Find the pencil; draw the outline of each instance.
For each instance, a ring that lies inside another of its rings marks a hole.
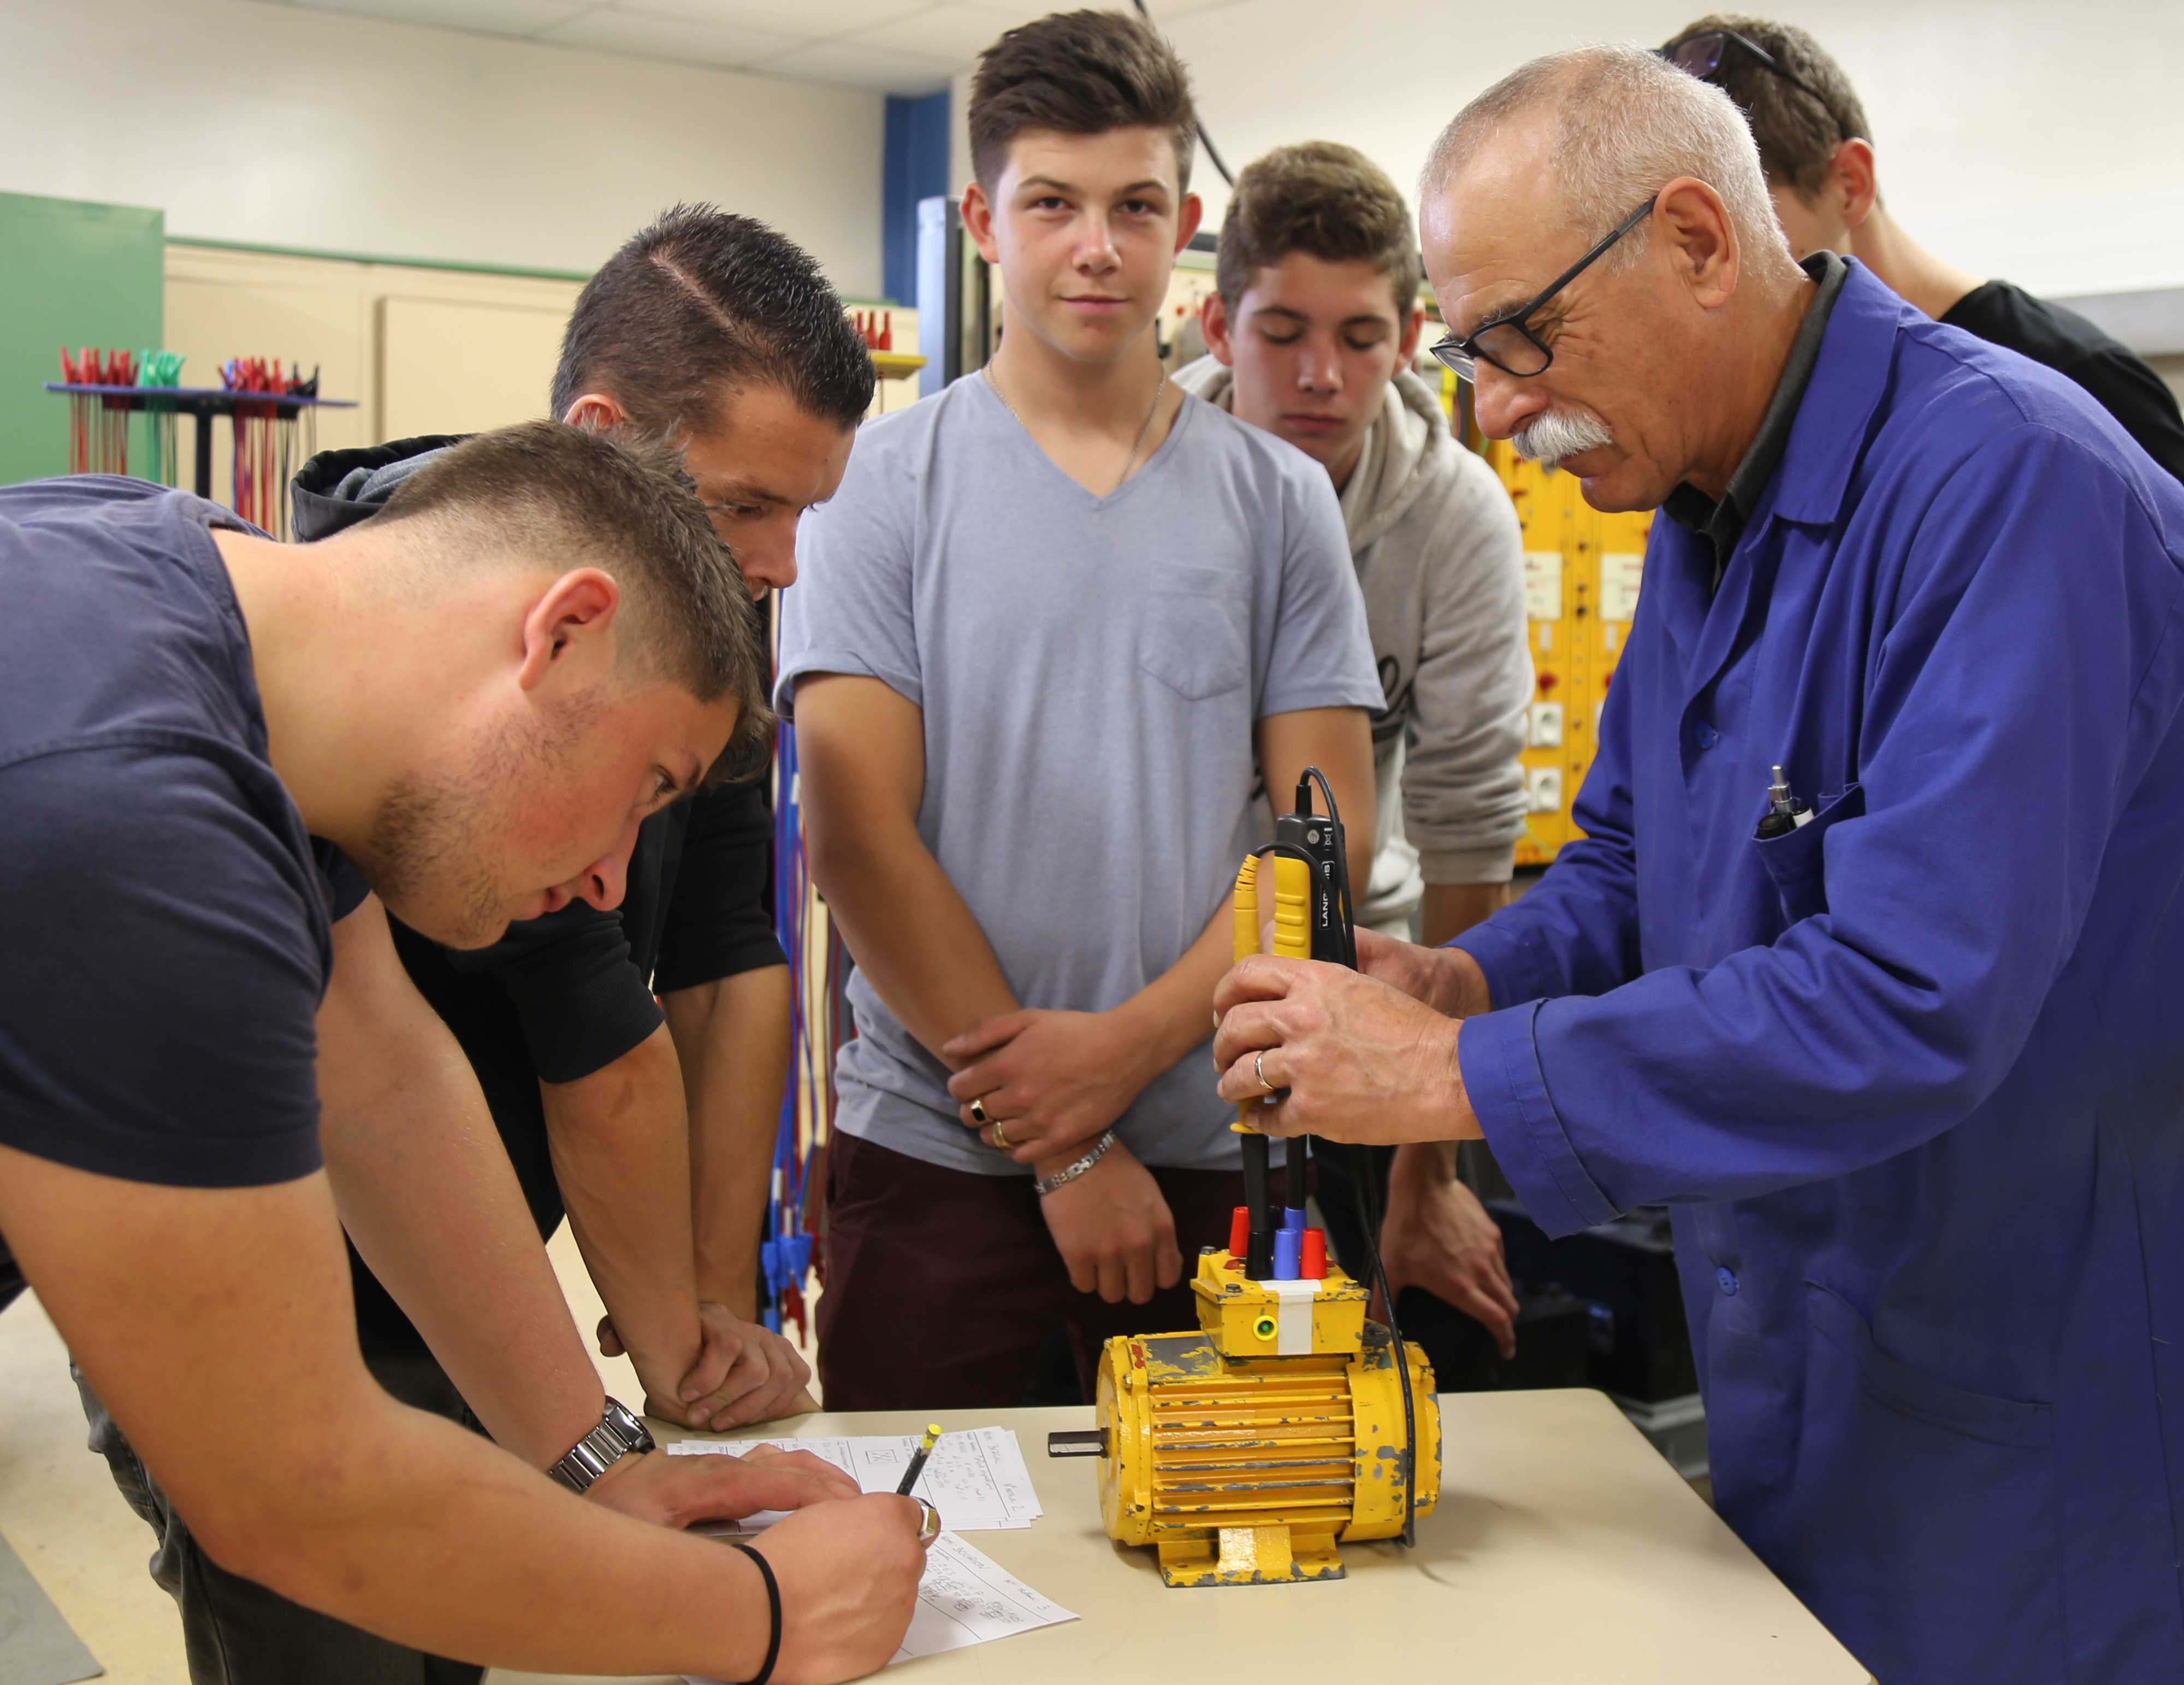
[[[942,1431],[938,1424],[930,1424],[925,1432],[913,1454],[898,1489],[897,1496],[910,1496]]]

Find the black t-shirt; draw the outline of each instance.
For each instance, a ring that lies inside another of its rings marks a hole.
[[[1971,291],[1940,320],[2053,369],[2091,393],[2162,468],[2184,481],[2184,419],[2172,390],[2147,363],[2084,317],[2001,281],[1991,281]]]
[[[542,1236],[551,1236],[564,1212],[549,1152],[540,1083],[566,1083],[595,1073],[635,1048],[663,1021],[653,990],[668,993],[786,961],[772,928],[772,815],[763,786],[733,786],[701,794],[645,821],[639,828],[621,909],[605,913],[580,901],[546,918],[512,925],[499,943],[481,951],[449,950],[390,920],[395,946],[414,983],[452,1031],[473,1068]],[[460,439],[435,435],[314,457],[291,487],[297,531],[309,541],[326,537],[372,519],[404,475]],[[421,1340],[379,1283],[351,1254],[359,1332],[367,1353],[422,1350]],[[337,920],[362,899],[359,884],[337,870]]]
[[[605,914],[581,901],[545,918],[513,925],[499,943],[479,951],[450,950],[393,921],[395,945],[413,982],[454,1033],[474,1069],[542,1237],[552,1235],[565,1211],[549,1156],[540,1082],[567,1082],[593,1074],[636,1047],[663,1021],[652,988],[665,994],[785,961],[772,921],[771,809],[762,785],[739,785],[705,792],[648,820],[640,826],[621,909]],[[367,1353],[420,1350],[423,1343],[382,1286],[352,1254],[359,1336]]]
[[[135,480],[81,476],[0,488],[0,1141],[41,1158],[125,1180],[187,1187],[240,1187],[292,1180],[320,1168],[314,1024],[330,967],[329,891],[303,821],[271,766],[246,626],[209,529],[254,530],[213,503]]]

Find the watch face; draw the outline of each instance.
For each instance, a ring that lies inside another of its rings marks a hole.
[[[648,1453],[655,1449],[655,1443],[641,1419],[616,1400],[608,1399],[604,1420],[612,1424],[632,1450]]]

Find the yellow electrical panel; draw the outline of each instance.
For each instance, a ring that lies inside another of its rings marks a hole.
[[[1535,680],[1523,754],[1528,804],[1526,829],[1515,847],[1518,866],[1541,866],[1553,860],[1564,843],[1583,834],[1574,825],[1570,809],[1596,754],[1600,714],[1635,614],[1652,514],[1602,514],[1585,502],[1575,477],[1525,461],[1505,441],[1481,439],[1474,430],[1468,435],[1509,492],[1519,518],[1524,552],[1528,636]],[[1454,427],[1464,426],[1456,376],[1443,368],[1440,394]]]
[[[1524,752],[1529,810],[1525,832],[1516,845],[1518,865],[1542,865],[1552,860],[1564,843],[1580,835],[1569,811],[1596,751],[1599,716],[1635,613],[1652,514],[1600,513],[1584,501],[1576,478],[1522,459],[1505,441],[1489,441],[1485,452],[1516,504],[1523,534],[1528,632],[1535,680]]]

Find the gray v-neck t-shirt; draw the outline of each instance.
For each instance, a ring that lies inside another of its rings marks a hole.
[[[918,831],[985,933],[1017,998],[1028,1007],[1101,1010],[1120,1004],[1173,966],[1216,913],[1256,835],[1254,724],[1272,714],[1331,707],[1379,708],[1384,701],[1338,503],[1323,468],[1290,445],[1189,397],[1159,450],[1116,492],[1097,498],[1050,461],[979,377],[863,427],[839,492],[801,521],[799,583],[783,594],[777,707],[790,715],[800,676],[834,672],[878,677],[923,711],[926,770]],[[848,986],[858,1033],[838,1056],[839,1128],[933,1164],[995,1175],[1024,1172],[962,1126],[940,1063],[918,1045],[859,974]],[[1189,1168],[1231,1167],[1240,1156],[1204,1044],[1147,1087],[1118,1123],[1120,1137],[1145,1163]]]

